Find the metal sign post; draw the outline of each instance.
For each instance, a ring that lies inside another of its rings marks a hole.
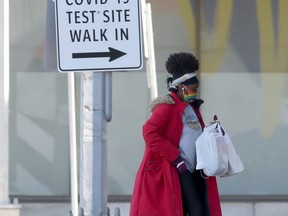
[[[113,1],[103,0],[92,1],[88,0],[48,0],[47,27],[48,34],[46,40],[45,63],[46,67],[55,68],[56,65],[59,72],[85,72],[81,74],[81,102],[80,106],[81,110],[80,129],[81,136],[80,151],[80,211],[79,216],[105,216],[110,214],[107,207],[107,123],[111,120],[112,80],[112,71],[140,70],[143,66],[141,0],[117,0]],[[77,216],[75,212],[77,207],[75,193],[72,205],[73,216]],[[120,210],[116,208],[115,214],[120,216]],[[51,14],[55,14],[55,21],[51,18]],[[50,12],[54,5],[55,13]],[[55,51],[57,55],[57,59],[50,59],[55,57]],[[75,155],[75,151],[71,151],[71,155]]]
[[[77,216],[79,210],[78,205],[78,181],[77,170],[78,172],[77,165],[77,147],[76,126],[76,116],[75,95],[75,78],[74,73],[69,73],[68,76],[68,86],[69,108],[69,124],[70,146],[70,181],[71,187],[70,185],[71,195],[71,205],[72,209],[71,211],[74,216]]]
[[[106,89],[112,86],[106,86],[109,74],[107,73],[99,73],[95,72],[91,73],[88,72],[81,74],[81,134],[80,161],[80,216],[104,216],[108,215],[107,208],[107,122],[106,115],[110,109],[107,105],[107,99],[111,101],[111,95],[106,96]]]

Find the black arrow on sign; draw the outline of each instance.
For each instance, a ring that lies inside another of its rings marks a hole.
[[[128,53],[123,52],[113,48],[109,47],[109,52],[95,52],[77,53],[72,53],[72,57],[73,59],[78,58],[96,58],[109,57],[109,62],[110,62],[127,54]]]

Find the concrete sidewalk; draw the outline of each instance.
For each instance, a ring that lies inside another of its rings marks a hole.
[[[288,216],[288,202],[258,202],[254,203],[244,202],[222,202],[221,204],[222,208],[223,216]],[[69,203],[20,203],[22,206],[20,216],[68,216],[71,208]],[[121,216],[129,216],[129,203],[109,203],[108,205],[110,209],[111,216],[114,216],[114,211],[116,207],[119,207],[121,212]],[[0,215],[1,216],[5,215]]]

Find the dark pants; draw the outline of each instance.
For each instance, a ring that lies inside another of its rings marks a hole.
[[[199,171],[197,171],[193,173],[191,173],[187,170],[184,174],[179,174],[180,178],[181,190],[182,194],[183,212],[183,216],[210,216],[208,202],[208,197],[207,190],[206,181],[201,175]]]

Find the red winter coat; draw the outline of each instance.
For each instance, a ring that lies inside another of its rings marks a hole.
[[[179,156],[180,152],[178,148],[183,127],[182,120],[182,114],[187,105],[185,102],[181,102],[175,93],[171,93],[171,95],[154,100],[152,109],[156,107],[152,112],[151,116],[143,126],[143,134],[146,146],[143,158],[135,180],[134,189],[131,202],[130,212],[130,216],[183,216],[182,202],[180,184],[177,169],[173,166],[172,162]],[[211,176],[207,181],[208,198],[211,216],[222,216],[216,178]],[[204,124],[198,108],[194,108],[203,128]]]

